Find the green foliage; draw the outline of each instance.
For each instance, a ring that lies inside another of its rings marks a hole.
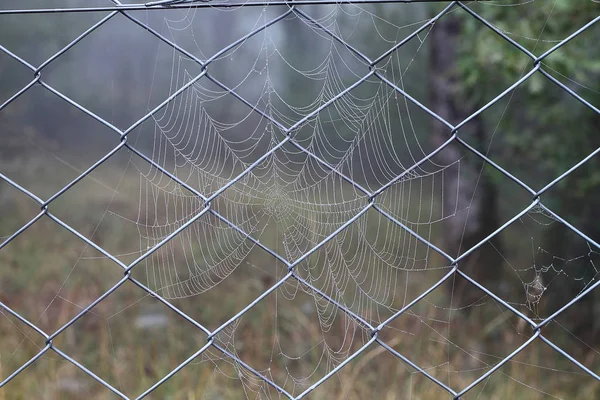
[[[599,146],[600,142],[597,138],[598,115],[580,103],[539,72],[534,74],[515,91],[511,103],[502,119],[501,132],[505,148],[502,162],[533,170],[548,179],[558,176]],[[482,106],[534,68],[534,60],[465,12],[460,11],[463,32],[457,65],[461,92],[468,103],[475,107]],[[520,1],[509,2],[516,6],[479,3],[473,6],[473,10],[536,56],[540,56],[596,17],[600,9],[600,5],[590,1],[557,0],[545,2],[532,2],[518,6]],[[597,88],[600,81],[600,56],[597,45],[600,36],[597,26],[592,26],[542,59],[542,68],[595,106],[600,103],[600,93],[590,88]],[[585,197],[599,180],[592,163],[588,167],[589,173],[569,185],[570,193]],[[489,126],[497,123],[499,118],[493,117]]]
[[[600,115],[538,71],[532,75],[508,96],[483,115],[490,141],[491,131],[495,133],[489,157],[538,191],[570,169],[600,147]],[[541,61],[540,68],[598,109],[600,105],[600,49],[597,44],[600,39],[600,23],[590,26],[561,46],[562,41],[588,24],[600,14],[600,4],[592,1],[554,0],[529,2],[515,1],[510,2],[476,3],[469,5],[480,15],[536,57],[546,55]],[[535,60],[465,12],[455,13],[461,16],[463,39],[458,50],[457,74],[461,86],[459,90],[466,103],[477,110],[513,84],[535,67]],[[593,157],[566,176],[541,196],[543,203],[597,242],[600,235],[595,209],[600,199],[600,158]],[[553,223],[543,235],[542,247],[550,249],[557,255],[579,252],[585,254],[590,248],[586,242],[580,240],[561,224]],[[597,335],[598,315],[593,305],[599,300],[592,293],[580,302],[584,323],[574,322],[567,329]],[[549,298],[547,306],[551,308],[563,305],[578,293],[575,281],[563,285]],[[589,265],[582,265],[572,272],[578,276],[589,276]],[[498,180],[490,179],[497,185],[501,184]]]

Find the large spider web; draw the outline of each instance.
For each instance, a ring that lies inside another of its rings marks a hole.
[[[345,37],[356,36],[357,25],[368,19],[381,40],[390,45],[409,33],[415,23],[392,27],[396,37],[387,38],[377,30],[381,18],[361,7],[336,6],[324,7],[313,22],[294,15],[250,38],[219,57],[208,71],[247,100],[253,108],[239,105],[227,89],[203,78],[168,106],[144,130],[153,132],[152,151],[147,156],[208,197],[233,179],[286,137],[277,121],[288,127],[310,114],[368,72],[364,63],[320,27]],[[367,90],[352,90],[298,127],[294,145],[283,146],[214,200],[216,211],[258,240],[272,235],[271,249],[289,261],[295,261],[366,206],[368,199],[360,185],[373,192],[427,155],[425,139],[415,131],[408,102],[391,87],[378,79],[368,79],[363,85]],[[429,266],[430,250],[413,236],[381,215],[366,215],[300,265],[298,275],[346,307],[377,325],[410,300],[407,287],[411,284],[410,273],[421,270],[447,268],[442,265]],[[148,285],[167,299],[185,298],[209,291],[247,264],[254,246],[240,233],[226,227],[216,218],[206,218],[188,229],[144,262]],[[290,393],[298,393],[312,384],[319,369],[331,370],[350,355],[356,339],[362,344],[370,337],[359,324],[340,313],[335,304],[299,283],[283,285],[275,294],[274,303],[294,301],[300,291],[311,296],[322,332],[321,351],[313,370],[298,373],[289,368],[283,386],[291,384]],[[431,161],[413,170],[382,195],[385,210],[426,238],[431,238],[433,225],[457,211],[439,209],[445,173],[459,173],[459,159],[456,165],[439,165]],[[136,222],[141,238],[141,250],[150,248],[203,208],[203,201],[169,180],[155,168],[140,169],[140,212]],[[166,37],[190,36],[200,58],[208,58],[195,38],[207,32],[195,32],[197,12],[190,10],[177,20],[164,18]],[[189,59],[174,50],[171,74],[171,93],[191,78]],[[427,31],[420,36],[411,58],[396,53],[382,64],[382,69],[394,63],[402,67],[390,79],[403,87],[403,77],[427,36]],[[306,63],[287,49],[285,39],[295,33],[312,42],[313,52]],[[284,365],[303,357],[282,347],[278,333],[273,334],[273,352]],[[269,392],[257,378],[242,368],[238,369],[246,390]],[[236,324],[218,335],[229,350],[235,352]],[[248,26],[252,30],[274,17],[276,11],[263,9]],[[327,338],[327,334],[341,318],[343,341]],[[224,71],[232,76],[209,71],[234,60],[236,68]],[[300,80],[301,94],[289,88],[289,81]],[[332,169],[342,172],[358,184],[352,185]],[[325,165],[303,149],[330,164]],[[344,29],[338,26],[340,18],[345,20]],[[284,32],[285,24],[295,24]],[[266,117],[256,114],[258,108]]]
[[[357,215],[369,200],[362,188],[375,192],[431,152],[428,136],[418,131],[416,111],[402,95],[379,79],[370,78],[312,117],[314,112],[367,73],[364,63],[322,27],[349,41],[368,30],[389,48],[423,21],[398,26],[358,5],[334,5],[319,8],[312,22],[295,13],[218,56],[208,68],[211,78],[202,78],[145,125],[145,133],[153,132],[152,149],[147,156],[208,197],[253,165],[260,156],[278,145],[287,133],[282,129],[303,121],[294,132],[294,142],[281,147],[213,200],[213,208],[227,220],[290,262],[300,258],[345,222]],[[431,250],[403,228],[377,213],[366,214],[298,266],[297,275],[330,297],[326,298],[304,284],[287,282],[268,299],[274,306],[270,361],[257,370],[293,394],[301,392],[348,357],[371,337],[362,326],[338,310],[339,303],[376,326],[413,299],[412,290],[420,285],[420,271],[442,272],[449,267],[439,260],[431,261]],[[206,217],[184,231],[144,262],[148,286],[167,299],[188,298],[209,291],[233,276],[238,268],[263,267],[251,257],[257,249],[244,235],[218,218]],[[444,181],[448,174],[461,175],[460,158],[448,166],[431,160],[412,170],[380,195],[382,209],[429,241],[441,221],[467,209],[443,210]],[[155,168],[140,167],[140,212],[135,222],[141,238],[140,251],[151,248],[205,207],[201,199],[176,185]],[[523,287],[523,296],[511,303],[537,315],[540,302],[549,284],[542,276],[582,280],[581,291],[594,279],[570,276],[569,266],[583,259],[593,264],[594,252],[564,259],[556,255],[546,262],[547,251],[536,247],[532,236],[530,246],[534,249],[530,267],[509,266]],[[213,26],[196,23],[200,13],[190,9],[174,19],[164,18],[164,32],[176,42],[185,37],[202,60],[213,56],[204,44]],[[321,341],[289,344],[284,308],[297,303],[316,312]],[[405,88],[405,77],[426,41],[429,30],[424,30],[404,52],[394,52],[379,66],[396,86]],[[215,364],[215,372],[222,371],[222,362],[233,365],[247,397],[273,396],[268,385],[234,361],[209,351],[202,358]],[[198,73],[190,59],[172,50],[171,93]],[[275,18],[278,10],[266,8],[245,18],[240,36]],[[219,332],[218,339],[229,352],[236,354],[238,321]],[[413,314],[442,340],[452,344],[449,324],[446,333],[436,327],[436,316]],[[297,34],[310,43],[310,56],[290,52],[290,36]],[[451,301],[434,307],[450,312],[490,302],[484,298],[479,304],[453,305]],[[483,370],[493,366],[473,350],[462,350]],[[519,221],[543,224],[536,216],[544,213],[536,208]],[[446,359],[429,369],[450,372],[450,351]],[[284,275],[284,269],[272,268],[274,282]],[[309,303],[295,300],[308,295]]]

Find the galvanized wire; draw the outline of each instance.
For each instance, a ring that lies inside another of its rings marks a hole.
[[[598,115],[600,110],[545,71],[542,60],[600,21],[599,16],[539,56],[527,50],[461,2],[450,2],[441,12],[373,61],[302,10],[301,6],[319,4],[411,3],[426,0],[370,0],[334,1],[302,0],[294,1],[212,2],[187,0],[166,0],[124,5],[114,0],[114,6],[106,7],[50,8],[0,10],[0,14],[79,13],[111,12],[37,67],[0,45],[1,51],[32,71],[33,79],[0,106],[0,112],[35,85],[39,85],[116,133],[114,148],[77,177],[45,201],[0,172],[1,179],[39,204],[41,212],[1,243],[0,250],[41,219],[48,218],[111,260],[123,270],[123,278],[53,333],[47,333],[0,301],[0,308],[31,328],[45,340],[45,346],[32,358],[0,382],[1,388],[46,353],[53,352],[71,363],[118,396],[124,399],[128,397],[57,347],[52,341],[129,280],[191,324],[206,336],[206,344],[140,395],[138,399],[144,398],[201,354],[212,348],[232,359],[289,399],[301,399],[314,390],[369,347],[380,346],[444,389],[456,400],[487,378],[535,341],[543,341],[590,376],[599,381],[600,376],[542,334],[542,328],[598,287],[600,281],[595,282],[562,307],[537,324],[513,306],[461,270],[460,262],[535,207],[540,207],[594,247],[600,250],[600,245],[543,204],[541,196],[548,190],[600,152],[600,147],[541,189],[536,191],[466,142],[460,135],[460,128],[501,100],[535,74],[543,76]],[[200,79],[210,80],[284,132],[285,137],[240,174],[209,196],[203,195],[129,143],[127,135]],[[285,144],[290,144],[369,197],[365,207],[310,250],[295,260],[287,260],[220,214],[211,206],[212,202]],[[83,39],[118,14],[121,14],[200,66],[201,72],[128,128],[122,130],[42,80],[44,69]],[[530,70],[499,95],[457,125],[453,125],[412,97],[381,74],[377,68],[379,63],[451,10],[461,8],[515,48],[530,58]],[[291,14],[305,20],[346,47],[364,63],[366,71],[361,78],[291,126],[287,127],[253,105],[238,93],[210,75],[210,63],[228,51]],[[295,132],[309,120],[371,77],[378,78],[409,101],[446,126],[448,131],[447,141],[383,186],[372,193],[296,141]],[[295,280],[332,303],[371,333],[371,338],[360,348],[299,395],[293,395],[216,342],[214,337],[289,280]],[[216,329],[210,330],[176,307],[160,295],[132,277],[132,269],[206,214],[211,214],[241,234],[249,241],[287,267],[287,273],[271,287]],[[375,210],[447,260],[452,268],[445,276],[379,325],[375,326],[298,275],[295,267],[370,210]],[[462,390],[455,391],[379,338],[380,331],[438,287],[458,275],[462,277],[509,310],[531,327],[533,334],[527,341]],[[390,187],[451,144],[458,144],[531,194],[531,203],[484,239],[457,257],[451,256],[395,218],[377,204],[377,198]],[[126,264],[52,213],[52,203],[124,147],[198,197],[205,204],[202,210],[132,262]],[[201,60],[131,15],[128,11],[215,7],[219,8],[260,7],[276,5],[288,6],[288,10],[222,49],[206,60]]]

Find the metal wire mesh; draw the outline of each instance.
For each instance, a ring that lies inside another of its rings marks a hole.
[[[122,279],[55,332],[47,333],[1,302],[0,307],[45,338],[45,347],[32,358],[0,383],[0,388],[9,382],[46,353],[53,352],[75,365],[106,388],[122,398],[128,397],[56,346],[53,340],[129,280],[192,324],[206,335],[206,344],[138,397],[144,398],[209,348],[214,348],[231,358],[286,397],[292,399],[304,398],[369,347],[381,346],[447,391],[456,400],[485,380],[533,342],[542,340],[596,380],[600,380],[599,376],[543,335],[543,328],[569,308],[600,285],[598,280],[543,321],[536,323],[503,299],[464,273],[460,267],[460,262],[534,207],[540,207],[599,250],[598,244],[545,205],[542,200],[542,195],[598,153],[597,149],[537,192],[463,140],[460,135],[460,128],[497,103],[534,74],[542,75],[597,114],[599,110],[544,70],[542,61],[600,20],[599,16],[539,56],[533,54],[502,32],[461,2],[451,2],[439,13],[375,60],[369,58],[302,10],[302,5],[339,3],[313,0],[209,4],[205,2],[165,0],[141,4],[122,4],[115,0],[115,5],[110,7],[26,9],[1,10],[0,14],[87,12],[110,12],[107,16],[92,26],[62,49],[38,66],[33,65],[2,46],[0,50],[32,71],[33,79],[0,106],[1,111],[35,85],[40,85],[116,133],[114,148],[71,182],[45,201],[0,172],[0,178],[38,203],[41,211],[32,219],[0,244],[0,250],[41,219],[48,218],[65,229],[121,267],[124,275]],[[215,83],[285,132],[286,137],[236,177],[209,196],[204,195],[178,178],[128,142],[129,134],[200,79],[208,79]],[[369,200],[366,206],[312,249],[295,260],[288,260],[271,250],[213,209],[211,203],[286,143],[294,146],[367,195]],[[209,74],[211,63],[216,59],[239,44],[292,14],[312,23],[351,51],[363,61],[368,71],[363,77],[321,105],[311,113],[289,127],[256,108],[234,90],[228,88]],[[46,67],[117,14],[121,14],[179,52],[198,63],[203,71],[177,90],[156,107],[123,131],[44,81],[44,71]],[[457,125],[453,125],[416,100],[381,74],[377,64],[455,8],[461,8],[528,57],[530,61],[529,71],[502,93]],[[375,192],[370,192],[295,141],[295,132],[306,122],[370,78],[378,78],[414,104],[446,126],[449,140]],[[359,349],[299,395],[293,395],[216,342],[214,337],[289,280],[297,280],[330,301],[371,332],[371,338]],[[446,259],[453,267],[444,277],[378,326],[373,325],[311,284],[297,274],[296,267],[369,210],[375,210],[405,230]],[[209,330],[132,276],[132,269],[206,214],[211,214],[242,234],[256,246],[287,266],[288,271],[286,275],[218,328]],[[378,205],[378,197],[390,187],[451,144],[458,144],[531,193],[531,203],[483,240],[455,259],[412,230]],[[458,274],[509,310],[532,328],[533,334],[527,341],[462,390],[455,391],[380,339],[379,332],[393,320],[403,314],[435,289]],[[130,264],[126,264],[52,213],[53,202],[114,155],[125,147],[201,199],[205,205],[202,211],[176,229]],[[155,10],[179,8],[228,7],[262,7],[271,5],[289,6],[285,13],[257,28],[205,60],[201,60],[127,12],[138,10]],[[373,3],[386,1],[368,0],[355,0],[350,3]],[[406,3],[411,1],[389,0],[395,3]]]

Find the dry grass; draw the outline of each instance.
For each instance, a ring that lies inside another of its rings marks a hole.
[[[54,340],[53,344],[129,396],[138,396],[206,343],[205,335],[134,285],[127,283]],[[123,276],[118,267],[46,218],[41,220],[0,252],[0,300],[48,332],[54,332]],[[380,337],[389,345],[453,388],[463,388],[526,340],[528,334],[513,317],[489,299],[475,306],[453,303],[449,310],[451,286],[438,289],[382,331]],[[324,342],[332,349],[354,352],[370,336],[338,310],[328,331],[324,331],[312,297],[300,291],[293,298],[283,295],[297,288],[285,287],[256,306],[238,322],[234,337],[227,329],[218,338],[226,348],[297,395],[308,383],[294,388],[289,376],[310,376],[313,383],[332,366],[321,358]],[[464,397],[470,399],[543,399],[551,394],[559,398],[592,398],[600,395],[597,384],[545,345],[537,342]],[[122,217],[135,217],[139,211],[135,191],[136,174],[128,173],[116,193],[92,180],[83,180],[72,193],[53,207],[55,213],[115,254],[127,254],[140,248],[136,227],[124,223]],[[372,346],[309,396],[313,399],[436,399],[448,397],[439,387],[379,346]],[[285,269],[262,252],[253,250],[239,267],[214,288],[199,295],[172,300],[173,304],[212,330],[273,284]],[[274,397],[278,394],[214,349],[191,363],[149,396],[158,399],[226,399]],[[115,396],[67,361],[50,351],[0,390],[0,399],[111,399]],[[31,358],[45,345],[41,337],[4,311],[0,317],[0,380]],[[9,235],[35,213],[35,208],[18,194],[0,186],[4,190],[0,210],[0,236]],[[439,275],[425,272],[409,280],[408,297],[429,286]],[[265,232],[264,242],[276,240],[276,233]],[[288,355],[303,355],[297,359],[283,358],[278,346]],[[144,268],[135,271],[135,276],[144,282]],[[180,249],[174,248],[175,259],[181,261]],[[354,334],[353,343],[343,340]],[[136,255],[123,255],[125,261]]]

